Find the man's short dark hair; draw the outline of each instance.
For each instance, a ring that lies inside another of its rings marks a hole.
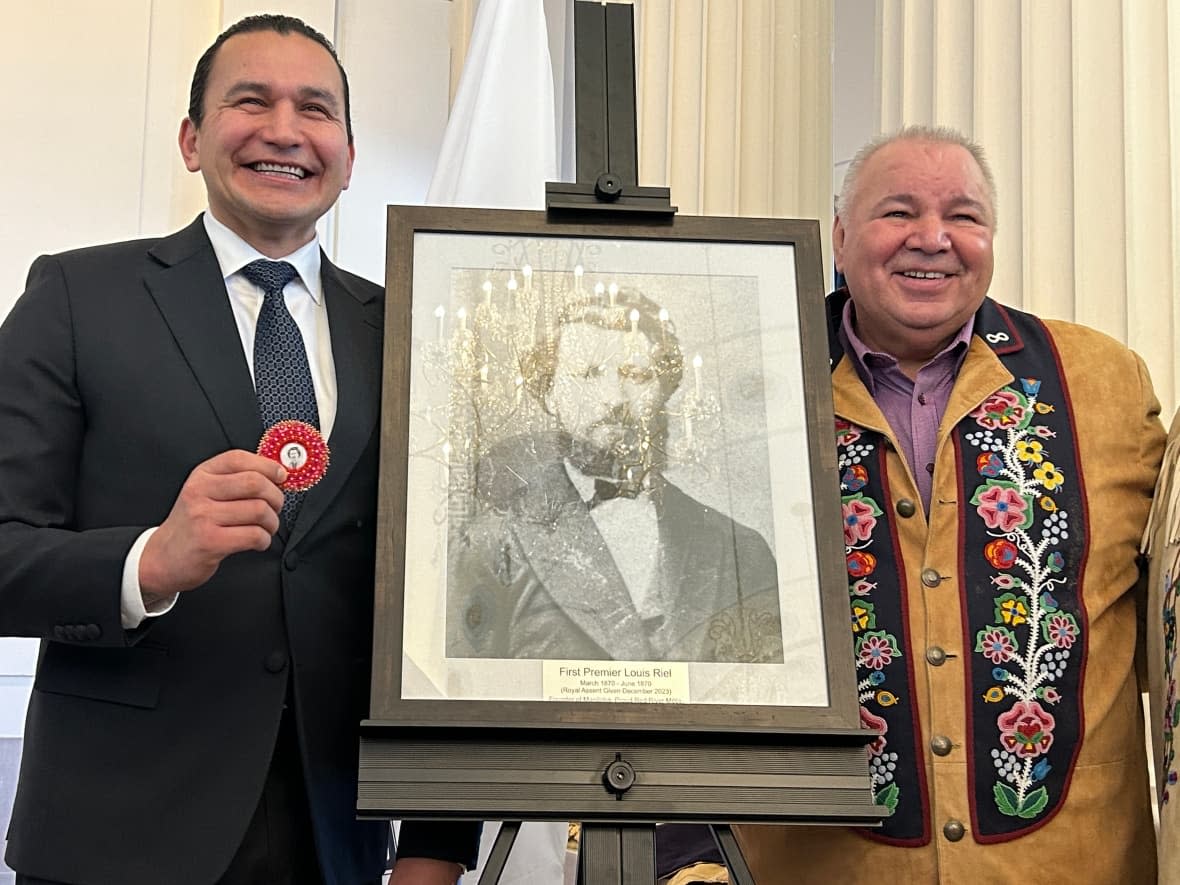
[[[347,75],[332,44],[324,35],[296,17],[277,14],[260,14],[246,17],[227,28],[201,56],[196,65],[191,85],[188,117],[198,130],[204,119],[204,101],[208,80],[217,54],[221,46],[230,38],[239,34],[270,31],[282,35],[298,34],[305,37],[320,45],[329,53],[336,64],[342,80],[346,130],[349,144],[353,142],[350,107],[350,95]]]

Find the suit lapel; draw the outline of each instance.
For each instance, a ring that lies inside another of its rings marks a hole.
[[[152,262],[145,274],[145,284],[216,415],[226,438],[228,448],[256,449],[261,432],[261,423],[248,364],[238,343],[240,339],[219,266],[200,217],[192,225],[160,241],[148,252]]]
[[[382,302],[372,293],[350,285],[325,257],[321,257],[321,274],[328,315],[337,391],[337,411],[329,441],[330,463],[323,480],[308,492],[292,531],[289,545],[298,542],[322,514],[344,485],[372,437],[377,420],[381,378]]]
[[[616,660],[651,660],[651,652],[644,627],[620,574],[586,508],[571,487],[570,501],[563,509],[558,523],[524,520],[515,529],[519,543],[540,585],[575,625]]]
[[[660,520],[661,582],[669,590],[667,634],[670,638],[670,647],[690,660],[707,660],[703,648],[685,649],[681,644],[684,637],[698,630],[702,620],[725,607],[722,600],[723,588],[736,577],[729,569],[734,561],[733,554],[722,546],[723,538],[719,533],[706,531],[701,506],[671,483],[666,483],[661,491]]]
[[[217,417],[229,448],[256,450],[262,431],[255,391],[220,269],[200,217],[185,229],[158,242],[149,252],[152,263],[145,274],[145,283]],[[337,412],[330,441],[331,459],[326,478],[308,493],[288,542],[296,542],[320,516],[348,478],[370,438],[376,422],[380,385],[381,301],[374,294],[349,285],[325,256],[321,259],[321,273],[328,315],[337,385]]]
[[[989,396],[1012,382],[1013,375],[996,354],[979,335],[973,335],[969,348],[953,387],[940,427],[940,445],[943,437],[948,436],[955,426]]]

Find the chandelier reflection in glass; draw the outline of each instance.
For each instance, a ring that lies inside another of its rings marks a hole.
[[[615,339],[627,358],[620,361],[598,351],[574,356],[589,377],[611,365],[619,384],[658,384],[658,415],[635,415],[639,436],[628,443],[644,452],[643,470],[654,461],[661,470],[673,465],[708,470],[711,447],[720,426],[720,403],[708,386],[705,360],[700,353],[683,354],[670,311],[642,292],[642,280],[652,287],[652,276],[596,272],[601,247],[581,240],[515,240],[495,244],[487,266],[452,269],[450,302],[433,306],[430,339],[418,342],[423,393],[414,402],[432,404],[413,411],[415,455],[429,458],[441,465],[438,480],[452,518],[471,515],[480,462],[494,446],[511,436],[561,432],[561,423],[547,401],[563,324],[587,322],[618,333]],[[428,296],[416,291],[415,300],[422,305]]]

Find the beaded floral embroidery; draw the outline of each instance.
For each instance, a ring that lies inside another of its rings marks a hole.
[[[1067,583],[1064,543],[1069,537],[1069,514],[1056,503],[1054,495],[1071,481],[1053,462],[1048,447],[1056,433],[1035,420],[1054,411],[1054,406],[1039,401],[1040,381],[1022,377],[1018,389],[1009,386],[989,396],[971,415],[979,429],[964,433],[963,440],[979,451],[975,461],[980,481],[969,501],[986,527],[989,539],[982,552],[994,572],[989,579],[995,592],[993,622],[975,632],[974,652],[990,661],[993,684],[981,695],[985,704],[1003,705],[995,720],[996,739],[990,753],[997,778],[991,789],[999,813],[1029,821],[1049,807],[1049,791],[1043,782],[1053,767],[1054,730],[1058,724],[1051,710],[1063,699],[1058,686],[1070,665],[1075,643],[1080,647],[1081,627],[1077,616],[1060,604],[1057,597],[1075,592]]]
[[[851,622],[854,638],[861,722],[866,728],[877,729],[882,733],[868,748],[874,801],[893,810],[897,807],[901,792],[895,780],[899,754],[888,749],[888,725],[884,718],[872,712],[865,704],[875,701],[882,708],[898,704],[898,696],[889,688],[889,676],[897,669],[896,679],[905,680],[900,643],[893,633],[877,627],[877,616],[872,596],[877,585],[871,578],[877,567],[877,558],[870,550],[882,510],[876,501],[861,492],[868,483],[868,472],[864,464],[875,448],[855,425],[837,418],[836,428],[841,476],[842,512],[850,598]]]
[[[1163,783],[1159,785],[1161,807],[1169,802],[1171,789],[1177,782],[1175,742],[1175,731],[1180,722],[1180,704],[1177,700],[1177,638],[1175,565],[1164,574],[1161,612],[1163,635],[1163,645],[1165,698],[1163,708],[1161,767]]]

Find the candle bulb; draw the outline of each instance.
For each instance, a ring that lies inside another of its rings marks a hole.
[[[629,313],[630,325],[630,334],[632,338],[632,347],[637,349],[639,345],[638,338],[638,321],[640,317],[639,311],[633,308]]]
[[[602,297],[605,293],[605,285],[601,282],[595,283],[594,292],[596,297],[600,302]]]
[[[467,313],[465,308],[462,307],[458,309],[457,314],[460,324],[460,331],[466,332],[466,321]]]
[[[575,292],[581,295],[582,289],[582,281],[584,273],[584,269],[582,265],[579,264],[574,267],[575,287]]]
[[[510,271],[510,277],[506,285],[507,289],[511,292],[515,292],[518,287],[518,283],[515,275],[515,271]]]
[[[702,357],[698,354],[693,357],[692,363],[694,371],[695,389],[696,397],[699,401],[702,397],[702,382],[701,371],[703,363]]]
[[[532,280],[532,267],[528,264],[524,264],[521,270],[524,280],[524,287],[525,293],[531,292]]]
[[[616,303],[616,299],[619,289],[618,285],[612,282],[608,289],[610,305],[611,307],[615,307]]]
[[[437,333],[438,341],[441,342],[445,339],[445,319],[446,311],[444,306],[440,304],[435,308],[434,315],[437,320]]]
[[[484,302],[485,306],[490,308],[491,304],[492,291],[493,287],[490,280],[485,280],[482,286],[484,294]]]
[[[661,308],[658,314],[658,316],[661,326],[661,335],[662,343],[665,348],[667,347],[667,326],[669,319],[669,314],[666,308]]]

